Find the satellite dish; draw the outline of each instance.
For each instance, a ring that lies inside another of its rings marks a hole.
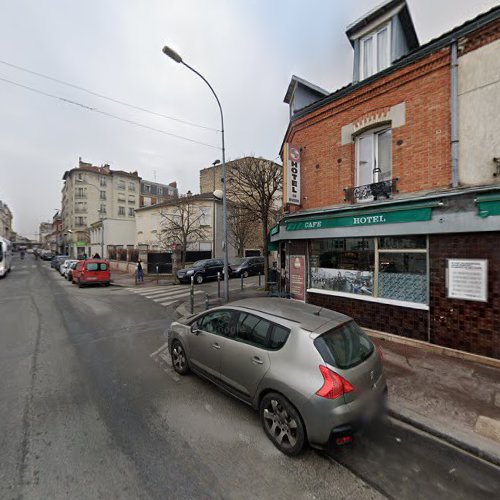
[[[223,199],[223,191],[219,189],[213,192],[214,197],[221,200]]]

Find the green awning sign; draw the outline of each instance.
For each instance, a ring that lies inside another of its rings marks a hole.
[[[476,199],[478,210],[478,215],[483,218],[485,218],[489,216],[500,215],[500,193],[495,193],[493,194],[479,195]]]
[[[275,226],[270,229],[270,236],[272,236],[279,233],[280,229],[280,228],[279,224],[276,224]]]
[[[305,219],[297,221],[286,221],[286,227],[287,231],[307,230],[322,229],[338,227],[351,227],[372,225],[398,223],[425,221],[431,220],[432,214],[432,208],[428,206],[424,207],[404,210],[399,210],[387,211],[375,213],[362,213],[354,215],[344,216],[340,213],[336,216],[325,218],[309,219]]]

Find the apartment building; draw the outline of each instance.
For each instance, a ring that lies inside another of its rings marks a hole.
[[[365,327],[500,359],[500,168],[500,8],[495,8],[420,46],[406,1],[390,0],[350,25],[345,32],[353,49],[353,82],[331,94],[299,77],[292,77],[285,99],[291,113],[281,152],[285,167],[284,217],[271,231],[271,240],[279,244],[282,270],[286,277],[286,286],[293,298],[348,314]]]
[[[11,211],[7,205],[0,200],[0,236],[1,236],[7,239],[10,239],[13,233],[12,228],[12,224],[13,216]]]
[[[62,191],[62,210],[64,245],[67,253],[72,256],[93,255],[97,253],[103,258],[107,256],[107,245],[129,245],[134,243],[135,237],[135,211],[139,206],[140,184],[141,179],[137,172],[127,172],[119,170],[112,170],[109,165],[95,166],[90,163],[83,162],[80,157],[78,167],[67,171],[63,175],[64,185]]]
[[[170,183],[167,185],[142,179],[141,182],[140,189],[139,206],[142,207],[154,205],[168,201],[168,200],[179,196],[177,185],[175,181]]]

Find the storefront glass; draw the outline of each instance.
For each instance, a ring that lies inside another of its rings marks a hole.
[[[425,236],[405,237],[354,238],[316,240],[312,241],[312,250],[310,258],[310,288],[355,294],[407,302],[427,304],[427,253]]]
[[[310,261],[310,287],[315,288],[372,296],[373,292],[375,261],[374,238],[350,238],[348,239],[339,239],[317,240],[313,241],[313,250]]]

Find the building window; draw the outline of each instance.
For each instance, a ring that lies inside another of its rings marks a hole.
[[[100,214],[106,214],[106,206],[105,204],[101,204],[100,207],[100,211],[99,209]]]
[[[390,180],[392,176],[392,132],[390,128],[379,128],[364,133],[356,138],[356,170],[357,186],[361,186],[383,181]]]
[[[126,200],[125,194],[123,193],[119,193],[118,196],[118,201],[121,202],[125,202]]]
[[[81,187],[77,187],[75,190],[75,198],[86,198],[86,193],[85,188]]]
[[[100,191],[100,200],[106,200],[106,191]]]
[[[200,215],[199,222],[200,226],[210,226],[212,225],[211,214],[211,208],[209,207],[201,207],[200,210]]]
[[[160,186],[159,185],[157,189],[157,193],[159,196],[163,195],[163,188]]]
[[[125,207],[123,206],[119,206],[118,209],[118,215],[121,216],[125,216]]]
[[[86,226],[86,219],[85,217],[77,216],[79,217],[75,217],[75,226],[79,227],[84,226]]]
[[[130,207],[129,206],[128,213],[129,217],[135,217],[135,209]]]
[[[373,32],[360,39],[360,78],[364,79],[390,66],[390,25],[386,24]]]
[[[402,237],[325,239],[313,241],[310,259],[309,280],[310,287],[317,290],[324,290],[346,294],[360,295],[389,300],[422,304],[427,304],[428,286],[427,263],[427,240],[425,236],[408,236]]]
[[[135,196],[133,195],[129,195],[128,198],[128,203],[135,204]]]
[[[145,184],[144,187],[144,192],[149,194],[150,192],[151,194],[151,185]]]
[[[119,180],[117,185],[118,189],[124,190],[126,189],[126,185],[124,180]]]
[[[102,187],[106,187],[107,183],[107,181],[105,177],[100,177],[100,186]]]
[[[129,191],[135,192],[135,183],[133,182],[129,182]]]

